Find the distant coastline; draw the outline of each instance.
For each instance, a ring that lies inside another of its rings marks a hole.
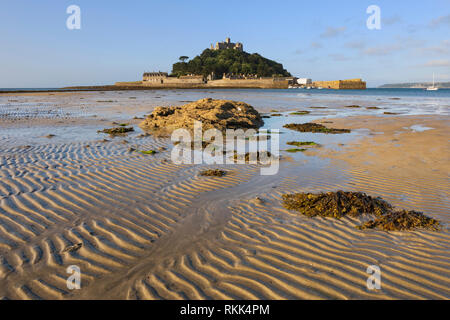
[[[420,82],[416,83],[407,83],[389,84],[385,84],[378,87],[379,88],[405,88],[420,89],[424,89],[432,85],[432,83],[430,82]],[[435,87],[449,89],[450,87],[450,82],[439,82],[435,83]]]

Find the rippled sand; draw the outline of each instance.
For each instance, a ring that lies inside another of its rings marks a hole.
[[[197,173],[206,166],[176,165],[170,161],[170,142],[166,139],[136,134],[103,142],[95,131],[109,125],[112,120],[130,120],[132,114],[139,115],[150,106],[137,105],[122,116],[108,116],[108,111],[97,110],[107,120],[73,115],[58,125],[59,118],[51,116],[12,123],[11,117],[0,120],[7,125],[8,143],[0,144],[0,297],[10,299],[361,299],[448,299],[450,295],[450,258],[448,158],[448,116],[432,117],[397,117],[382,121],[377,117],[334,119],[332,126],[371,130],[339,146],[326,147],[290,158],[287,154],[276,176],[261,176],[257,165],[222,166],[229,173],[221,178],[202,177]],[[372,230],[361,231],[354,228],[364,219],[346,218],[339,220],[303,217],[282,207],[281,196],[286,193],[331,191],[338,189],[366,192],[386,199],[401,208],[416,209],[441,220],[444,226],[442,231],[387,232]],[[368,265],[379,265],[382,272],[382,290],[369,291],[366,287]],[[81,270],[81,290],[68,290],[66,267],[77,264]],[[68,140],[70,125],[92,131],[83,139]],[[168,148],[155,155],[145,155],[127,150],[131,146],[144,150]],[[420,124],[434,128],[420,133],[402,128]],[[50,126],[57,135],[54,139],[40,138]],[[24,139],[12,134],[21,130],[30,133]],[[66,247],[82,243],[78,250],[65,251]],[[111,115],[120,109],[113,107]]]

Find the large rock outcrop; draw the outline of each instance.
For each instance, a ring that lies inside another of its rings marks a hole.
[[[141,123],[141,127],[154,131],[169,132],[181,128],[193,129],[194,121],[201,121],[203,130],[214,128],[223,131],[227,129],[259,129],[264,123],[259,113],[251,106],[243,102],[227,100],[216,100],[209,98],[205,98],[182,106],[156,107],[152,113]]]

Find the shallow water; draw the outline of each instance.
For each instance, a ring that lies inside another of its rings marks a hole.
[[[272,129],[279,128],[283,133],[280,139],[313,139],[307,134],[294,133],[294,131],[282,129],[283,124],[294,122],[309,122],[316,119],[362,115],[379,115],[390,117],[383,112],[388,112],[404,115],[450,114],[450,90],[441,90],[434,92],[416,89],[384,89],[350,90],[346,91],[291,89],[287,90],[237,89],[205,90],[175,90],[80,92],[64,95],[36,95],[0,96],[0,133],[3,144],[20,144],[47,143],[42,137],[50,133],[55,135],[52,142],[82,141],[103,138],[97,131],[109,126],[112,121],[123,122],[129,121],[134,117],[142,117],[151,112],[156,105],[180,105],[206,97],[244,101],[252,105],[261,112],[268,112],[275,110],[282,113],[284,117],[273,117],[265,120],[265,128]],[[327,135],[315,134],[314,138],[319,142],[343,143],[355,135]],[[40,125],[26,126],[27,120],[47,120],[59,120],[57,127],[52,124],[48,126]],[[311,114],[300,116],[290,115],[288,111],[298,111],[307,110]],[[5,126],[1,120],[11,120],[22,121],[17,125]],[[359,105],[361,108],[346,108],[350,105]],[[89,120],[89,124],[80,122],[80,120]],[[376,107],[379,109],[367,109],[367,107]],[[141,133],[136,125],[137,134]]]

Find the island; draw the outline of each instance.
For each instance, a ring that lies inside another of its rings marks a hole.
[[[304,87],[297,77],[293,77],[280,63],[266,58],[257,53],[248,53],[244,51],[242,43],[232,43],[229,37],[223,42],[217,42],[215,46],[206,49],[199,55],[190,60],[188,56],[180,56],[179,61],[173,64],[171,73],[158,71],[144,72],[141,81],[127,82],[116,82],[115,87],[120,88],[178,88],[182,89],[195,88],[263,88],[282,89]],[[366,83],[360,79],[352,79],[348,80],[320,81],[310,83],[307,88],[344,89],[366,89]]]

